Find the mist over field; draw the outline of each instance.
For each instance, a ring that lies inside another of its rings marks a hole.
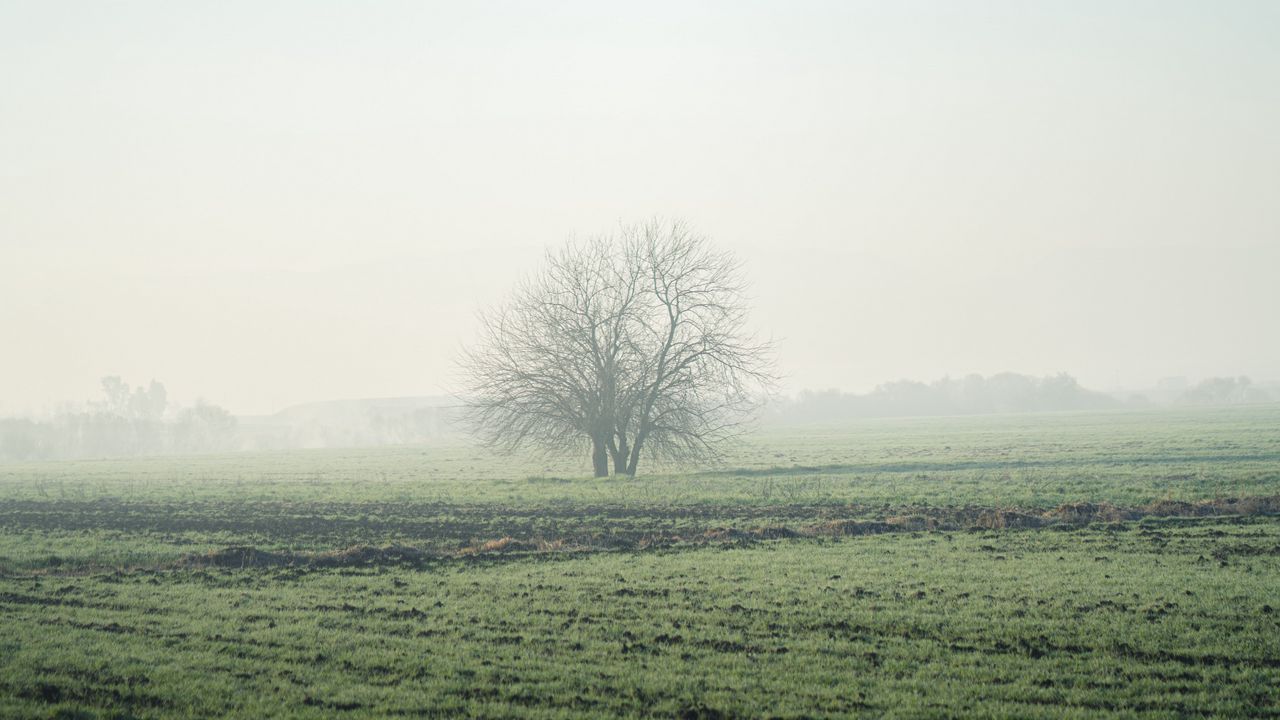
[[[1277,11],[1272,3],[996,3],[965,7],[944,3],[659,4],[607,9],[591,3],[502,3],[480,7],[390,2],[373,11],[353,3],[199,7],[143,2],[120,7],[7,2],[0,10],[0,59],[7,89],[0,110],[0,319],[6,349],[0,362],[0,416],[54,413],[64,404],[98,400],[101,377],[165,384],[180,407],[204,398],[236,415],[267,415],[297,404],[340,399],[459,394],[458,351],[476,338],[476,311],[493,306],[570,236],[591,237],[655,215],[683,218],[741,260],[750,283],[751,329],[776,341],[781,390],[867,393],[881,383],[1015,372],[1038,377],[1069,373],[1091,390],[1141,392],[1165,378],[1249,377],[1258,384],[1280,382],[1280,336],[1270,330],[1280,301],[1280,206],[1273,201],[1280,177]]]
[[[203,400],[188,408],[168,403],[166,385],[156,382],[133,388],[118,377],[103,378],[102,398],[45,416],[0,418],[0,459],[13,461],[310,448],[355,448],[442,441],[467,442],[469,432],[462,418],[467,399],[458,395],[336,400],[300,404],[266,415],[234,416],[224,408]],[[773,397],[764,403],[749,430],[766,431],[784,428],[836,426],[857,419],[1122,410],[1179,409],[1252,405],[1280,401],[1280,387],[1259,385],[1246,377],[1210,378],[1192,385],[1183,378],[1169,378],[1142,392],[1103,393],[1083,387],[1067,373],[1039,378],[1009,372],[986,377],[943,378],[930,383],[904,380],[881,384],[869,393],[858,394],[829,389]]]
[[[0,2],[0,718],[680,718],[1095,718],[1280,717],[1280,141],[1280,3],[1261,0],[1017,0],[553,1]]]

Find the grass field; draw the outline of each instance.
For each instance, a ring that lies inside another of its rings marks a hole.
[[[718,471],[660,470],[636,480],[591,480],[581,464],[498,457],[460,443],[380,449],[0,465],[0,717],[340,716],[659,717],[980,716],[1060,717],[1280,716],[1280,405],[1233,409],[893,420],[762,434],[735,448]]]

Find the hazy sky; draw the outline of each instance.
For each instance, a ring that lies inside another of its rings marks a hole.
[[[310,400],[443,393],[456,389],[456,351],[473,336],[475,310],[501,301],[514,281],[537,268],[546,247],[657,214],[684,217],[739,255],[753,279],[758,329],[776,338],[787,387],[866,389],[883,380],[997,372],[1070,372],[1092,387],[1141,386],[1168,375],[1250,374],[1257,380],[1280,380],[1280,7],[1274,1],[746,3],[46,2],[0,1],[0,415],[95,397],[101,375],[116,374],[135,384],[157,378],[183,403],[200,395],[245,414]]]

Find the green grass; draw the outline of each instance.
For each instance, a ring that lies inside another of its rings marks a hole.
[[[793,477],[807,480],[799,493],[839,502],[991,503],[993,492],[1012,504],[1032,505],[1091,499],[1141,502],[1169,495],[1188,498],[1250,492],[1273,486],[1280,475],[1280,403],[1246,408],[1169,411],[1052,414],[875,420],[837,428],[792,429],[756,435],[730,449],[724,470],[695,472],[641,466],[645,482],[565,483],[556,478],[581,479],[587,471],[586,462],[497,457],[462,443],[363,450],[325,450],[0,465],[0,497],[7,499],[92,499],[96,498],[326,501],[579,502],[594,496],[625,503],[660,498],[669,502],[775,502]]]
[[[0,717],[342,716],[681,717],[840,716],[1183,717],[1189,715],[1280,716],[1280,517],[1162,517],[1022,530],[954,529],[912,532],[908,523],[879,534],[851,537],[813,535],[774,540],[714,532],[714,528],[819,527],[849,518],[873,522],[944,508],[1013,506],[1035,513],[1080,500],[1136,507],[1158,500],[1280,495],[1280,408],[895,420],[762,435],[737,448],[721,471],[668,470],[636,480],[590,480],[581,465],[496,457],[464,445],[0,466]],[[407,562],[219,567],[191,560],[229,545],[300,554],[393,542],[425,553]],[[471,553],[463,550],[500,538],[564,543],[557,552]]]

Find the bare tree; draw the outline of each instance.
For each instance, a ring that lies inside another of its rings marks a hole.
[[[744,286],[738,263],[680,222],[652,222],[622,228],[619,234],[571,244],[548,255],[544,271],[519,286],[508,304],[483,316],[480,344],[463,355],[470,395],[467,420],[484,442],[505,450],[533,447],[556,452],[589,450],[597,478],[614,473],[635,476],[641,457],[683,461],[714,459],[723,441],[739,433],[772,383],[771,346],[754,340],[745,330]]]

